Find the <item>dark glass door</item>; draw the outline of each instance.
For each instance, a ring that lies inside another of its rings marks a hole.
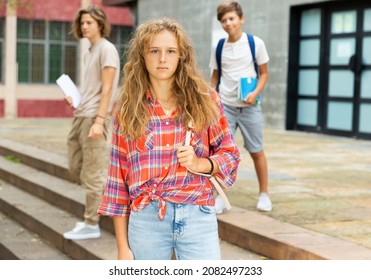
[[[324,124],[327,131],[334,134],[342,134],[350,136],[360,137],[364,134],[371,134],[371,106],[370,102],[371,94],[371,73],[369,67],[371,63],[371,35],[367,36],[367,32],[371,31],[368,26],[371,21],[371,8],[364,8],[363,7],[329,11],[328,24],[328,46],[329,54],[327,58],[327,98],[325,104],[325,113]]]
[[[352,5],[347,2],[341,1],[314,6],[303,7],[292,14],[291,33],[295,33],[290,42],[290,61],[288,87],[288,97],[287,128],[360,138],[371,139],[371,1],[359,1]],[[297,27],[295,26],[295,18],[296,16]]]

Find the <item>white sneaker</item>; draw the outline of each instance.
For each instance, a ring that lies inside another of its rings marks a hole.
[[[84,239],[99,238],[100,236],[100,230],[99,225],[90,225],[86,224],[83,222],[77,222],[75,228],[70,231],[67,232],[63,235],[65,239],[77,240]]]
[[[215,204],[216,214],[222,214],[226,209],[224,201],[220,195],[217,195],[215,199]]]
[[[267,193],[260,193],[257,206],[257,210],[263,211],[267,212],[272,211],[272,204],[270,199]]]

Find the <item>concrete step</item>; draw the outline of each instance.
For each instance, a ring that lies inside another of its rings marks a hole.
[[[0,155],[3,155],[5,157],[10,156],[18,159],[24,164],[57,177],[65,180],[69,180],[70,178],[68,170],[68,163],[66,158],[58,154],[48,152],[33,146],[27,145],[6,139],[2,138],[0,141]]]
[[[85,198],[85,193],[79,185],[70,182],[23,164],[8,160],[4,157],[0,157],[0,178],[11,184],[56,206],[82,219],[83,218]],[[100,227],[114,234],[114,230],[111,218],[103,215],[100,220]],[[46,161],[43,165],[49,165]]]
[[[6,216],[0,213],[0,221],[1,225],[0,230],[0,259],[7,260],[69,260],[70,258],[52,245],[41,238],[36,234],[28,230],[18,223]]]
[[[354,243],[340,239],[277,220],[254,211],[233,207],[231,211],[218,217],[219,227],[219,234],[222,239],[241,248],[246,248],[261,255],[271,259],[286,260],[318,260],[322,259],[335,260],[371,260],[371,250]]]
[[[101,236],[99,239],[81,240],[71,241],[63,238],[63,233],[71,229],[74,224],[80,220],[76,216],[26,192],[2,181],[0,195],[0,212],[8,216],[12,219],[19,223],[28,230],[36,234],[41,238],[54,245],[59,250],[73,259],[106,259],[111,260],[116,258],[116,245],[114,235],[110,232],[101,229]]]
[[[13,152],[7,152],[6,155],[12,155],[12,161],[0,156],[0,177],[5,181],[7,186],[11,184],[13,188],[17,188],[26,193],[31,197],[35,196],[41,200],[62,210],[74,217],[74,221],[69,222],[65,220],[65,216],[62,220],[70,226],[65,230],[69,230],[75,223],[77,219],[81,220],[83,216],[85,196],[85,193],[81,187],[70,182],[52,175],[23,164],[25,161],[19,162],[13,159],[19,158],[20,152],[15,157]],[[264,257],[224,241],[221,242],[222,255],[223,259],[261,259],[266,257]],[[100,220],[101,229],[105,230],[113,237],[114,231],[112,221],[110,217],[104,216]],[[2,199],[3,203],[0,208],[7,209],[9,215],[20,212],[15,210],[9,210],[10,206],[6,207],[6,199]],[[82,259],[91,258],[95,259],[95,256],[90,256],[84,253],[75,254],[74,258]],[[32,221],[27,224],[32,224],[32,228],[39,228],[36,216]],[[21,156],[27,162],[35,162],[34,158],[30,161],[27,156]],[[53,241],[61,242],[60,238],[64,237],[59,235]],[[116,252],[116,248],[111,248],[110,252]],[[50,168],[44,166],[44,170],[50,170]],[[49,208],[42,207],[41,209],[47,209],[49,214]],[[48,161],[44,161],[43,165],[47,165]],[[1,198],[5,192],[0,192]],[[114,238],[111,243],[115,244]],[[58,248],[64,247],[61,244]],[[98,243],[102,243],[101,238]],[[20,217],[24,217],[23,213]],[[36,166],[40,165],[37,162]],[[110,255],[111,259],[114,256]]]
[[[338,259],[342,260],[363,259],[371,259],[371,251],[354,243],[332,237],[303,228],[276,220],[256,211],[251,211],[234,206],[231,211],[218,216],[219,230],[221,239],[242,249],[254,252],[259,256],[264,256],[270,259]],[[17,164],[0,158],[0,177],[17,186],[43,198],[55,205],[73,213],[82,218],[84,203],[84,193],[81,188],[68,182],[68,173],[66,159],[62,156],[41,150],[35,147],[6,140],[0,138],[0,154],[7,156],[12,156],[20,159],[22,163],[29,165]],[[102,227],[112,234],[113,229],[111,220],[107,217],[102,217]],[[61,179],[58,183],[56,177]],[[35,167],[40,171],[34,170]]]
[[[97,239],[72,241],[63,239],[63,232],[69,230],[71,226],[79,220],[75,216],[29,194],[3,181],[0,181],[0,219],[2,226],[0,230],[0,259],[22,259],[26,260],[39,259],[52,259],[56,260],[63,259],[102,259],[111,260],[116,259],[117,254],[115,238],[113,234],[107,231],[101,230],[101,237]],[[222,240],[221,244],[222,259],[227,260],[257,260],[266,258],[247,250],[243,249]]]

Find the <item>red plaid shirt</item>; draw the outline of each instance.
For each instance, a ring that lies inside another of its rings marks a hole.
[[[157,200],[159,204],[159,219],[163,218],[166,211],[166,202],[202,205],[214,205],[215,201],[213,195],[212,185],[206,177],[187,172],[186,168],[179,165],[176,154],[176,147],[185,143],[186,129],[182,124],[182,118],[170,118],[166,116],[159,103],[153,99],[148,92],[148,109],[150,113],[150,117],[147,134],[138,140],[133,140],[120,134],[120,126],[117,118],[113,123],[113,127],[109,169],[104,195],[98,211],[99,215],[122,216],[129,216],[131,210],[136,211],[143,209],[152,200]],[[240,159],[240,153],[224,115],[222,113],[219,123],[197,133],[192,134],[191,144],[194,148],[197,157],[210,157],[218,163],[220,170],[219,176],[224,182],[227,187],[232,186],[236,179],[238,166]],[[214,92],[213,97],[223,113],[223,111],[218,95]]]

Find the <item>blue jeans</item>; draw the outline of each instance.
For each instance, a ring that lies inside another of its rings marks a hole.
[[[153,201],[140,211],[131,211],[128,232],[129,245],[134,254],[134,258],[138,260],[170,260],[174,252],[177,260],[218,260],[221,258],[216,213],[214,206],[203,206],[188,204],[177,204],[166,202],[167,206],[165,217],[162,221],[157,217],[158,209],[158,201]]]

